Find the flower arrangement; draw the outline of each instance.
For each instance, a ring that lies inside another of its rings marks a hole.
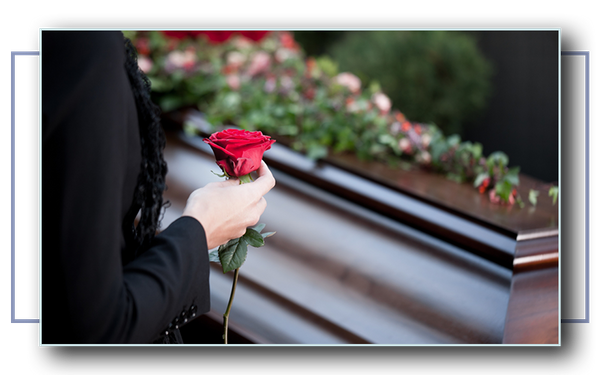
[[[189,31],[185,32],[130,32],[125,35],[132,39],[138,49],[140,67],[150,78],[155,99],[165,112],[190,105],[199,108],[216,130],[224,125],[233,125],[249,131],[261,131],[271,134],[283,143],[313,159],[325,158],[329,153],[353,152],[361,159],[383,162],[393,168],[419,168],[442,174],[459,183],[471,182],[480,193],[487,193],[492,203],[523,206],[524,202],[515,189],[519,184],[519,167],[509,168],[509,157],[501,152],[495,152],[485,157],[481,143],[462,142],[458,135],[447,136],[434,124],[427,124],[411,121],[394,105],[376,81],[365,87],[357,76],[349,72],[339,72],[337,63],[327,57],[306,57],[290,32],[282,31],[261,32],[225,31]],[[528,197],[530,204],[536,205],[539,192],[531,190]],[[551,187],[548,193],[556,203],[558,187]],[[188,124],[186,131],[193,133],[197,131]]]

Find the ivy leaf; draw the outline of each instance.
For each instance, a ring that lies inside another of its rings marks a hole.
[[[504,153],[500,151],[496,151],[489,155],[487,159],[487,163],[488,169],[492,170],[495,165],[499,166],[501,170],[507,165],[509,160],[507,155]]]
[[[223,273],[226,273],[230,271],[238,268],[242,266],[246,259],[247,255],[247,248],[248,244],[243,235],[241,238],[233,239],[228,242],[224,245],[221,245],[218,250],[219,259],[221,264],[223,268]]]
[[[495,188],[496,193],[503,201],[507,202],[509,199],[510,194],[512,193],[513,185],[508,181],[503,179],[503,180],[496,184],[494,190]]]
[[[559,189],[558,191],[558,186],[552,186],[549,190],[549,191],[548,195],[553,198],[553,206],[556,202],[558,197]]]
[[[520,167],[516,166],[518,167],[511,168],[504,177],[507,181],[508,181],[513,185],[519,185],[519,175]]]
[[[533,206],[536,206],[537,204],[537,198],[539,194],[539,191],[531,189],[529,192],[529,200]]]

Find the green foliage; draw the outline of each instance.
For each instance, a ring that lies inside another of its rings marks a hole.
[[[489,98],[492,67],[479,51],[473,38],[468,34],[457,31],[356,31],[347,33],[329,48],[330,56],[339,63],[340,70],[353,72],[366,83],[372,80],[377,80],[396,106],[401,109],[409,118],[414,118],[426,123],[432,122],[438,125],[446,133],[460,132],[463,123],[471,119],[484,109]]]
[[[209,261],[219,263],[221,264],[224,273],[234,270],[242,266],[246,259],[248,246],[257,247],[262,247],[265,243],[264,239],[275,234],[277,232],[271,232],[261,233],[265,226],[265,224],[259,224],[254,227],[248,228],[242,237],[230,240],[226,244],[222,245],[216,250],[209,253]]]
[[[386,86],[392,78],[387,76],[361,83],[351,72],[344,71],[340,61],[328,57],[306,58],[287,32],[273,32],[259,43],[247,43],[234,38],[224,44],[211,44],[201,39],[170,40],[158,32],[129,33],[136,45],[143,42],[150,45],[150,52],[142,57],[154,62],[147,74],[152,83],[153,96],[164,111],[192,105],[202,110],[213,131],[232,125],[251,131],[260,130],[314,159],[324,158],[330,153],[353,152],[359,159],[380,161],[393,168],[411,169],[419,168],[440,173],[452,181],[473,183],[482,193],[491,188],[503,202],[508,202],[519,182],[518,167],[510,169],[508,155],[496,151],[486,158],[481,144],[462,140],[458,134],[448,135],[435,124],[410,121],[398,108],[398,102],[390,104]],[[416,92],[426,93],[430,91],[427,81],[433,79],[454,87],[456,98],[462,98],[461,93],[469,78],[464,78],[457,65],[461,62],[475,76],[479,75],[476,60],[464,35],[453,32],[392,32],[408,45],[399,49],[410,54],[413,49],[416,56],[428,56],[422,69],[434,71],[431,77],[423,74],[412,60],[406,69],[421,79]],[[245,259],[245,249],[253,238],[247,237],[227,247],[228,263]],[[389,33],[365,32],[359,34],[375,35],[374,45],[388,51],[397,41],[393,40],[384,48],[378,44],[391,38]],[[373,60],[368,49],[357,54],[355,60]],[[455,121],[463,121],[463,117],[453,112],[447,112]],[[189,134],[199,130],[187,124],[184,131]],[[413,40],[424,40],[424,46],[417,46]],[[393,60],[392,56],[384,55],[383,60]],[[427,60],[436,55],[435,64]],[[405,74],[403,69],[396,69],[399,75]],[[485,95],[481,89],[477,97],[481,98]],[[450,104],[454,111],[459,104]],[[521,200],[517,195],[512,202]]]

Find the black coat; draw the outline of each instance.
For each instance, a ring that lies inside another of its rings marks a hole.
[[[157,236],[148,251],[125,265],[122,259],[131,259],[132,249],[126,246],[122,229],[123,220],[132,203],[141,160],[141,147],[136,106],[124,66],[125,52],[122,33],[118,32],[43,31],[41,47],[42,85],[42,201],[41,344],[112,343],[150,343],[168,333],[167,337],[180,336],[175,327],[209,310],[209,264],[205,234],[200,222],[190,217],[179,218]]]

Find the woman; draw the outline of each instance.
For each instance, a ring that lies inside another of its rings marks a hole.
[[[103,32],[43,31],[41,47],[42,81],[42,283],[41,340],[43,344],[110,343],[182,343],[178,328],[210,309],[208,250],[242,235],[246,227],[256,224],[267,204],[263,197],[274,185],[275,181],[264,162],[259,171],[259,178],[252,184],[239,185],[233,180],[208,185],[191,194],[182,216],[156,236],[165,186],[166,164],[162,156],[165,140],[160,126],[157,109],[150,101],[147,80],[138,69],[134,49],[120,32]],[[139,225],[133,225],[139,212]]]

